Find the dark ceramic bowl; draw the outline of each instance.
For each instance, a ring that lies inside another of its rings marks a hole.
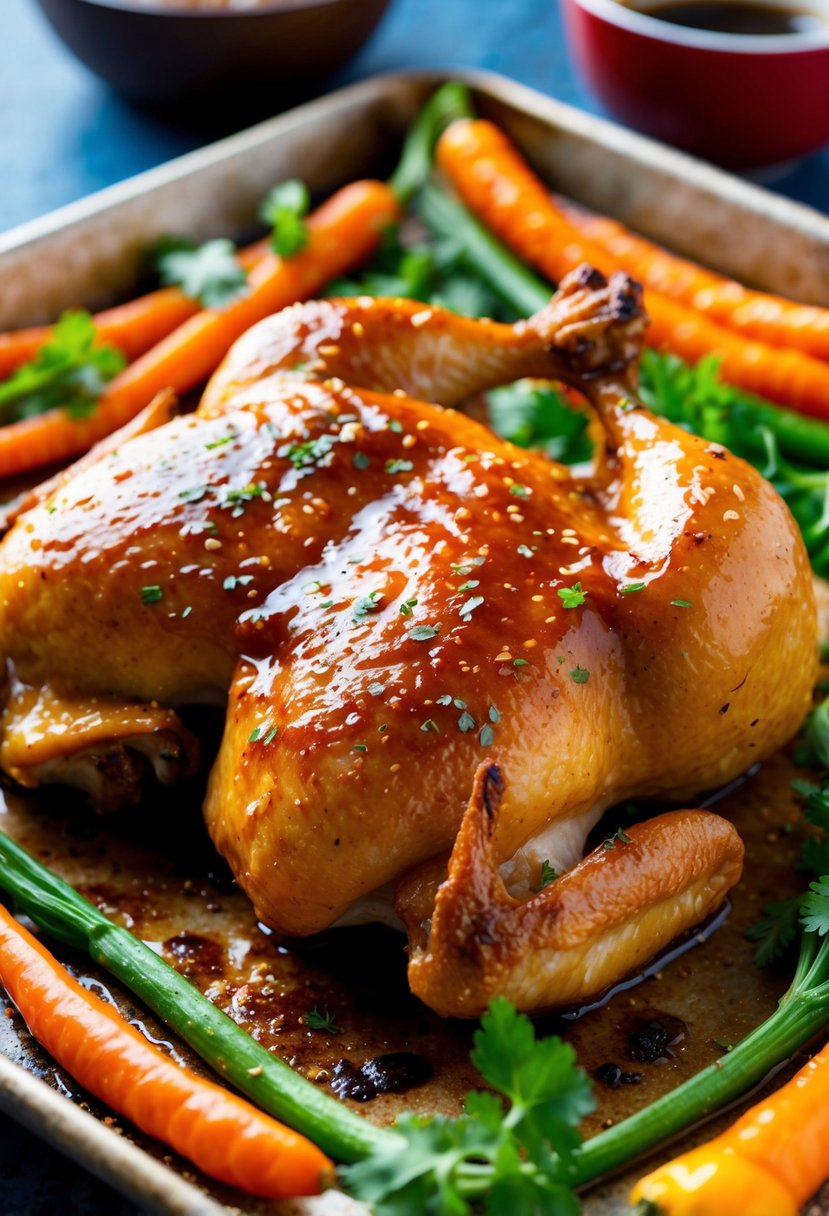
[[[388,0],[270,0],[253,8],[217,10],[182,9],[127,0],[38,0],[40,7],[62,40],[90,69],[132,100],[157,104],[186,99],[228,88],[272,88],[277,98],[309,92],[357,52],[371,34],[387,7]]]

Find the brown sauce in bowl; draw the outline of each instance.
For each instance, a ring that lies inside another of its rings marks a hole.
[[[693,29],[740,35],[761,36],[775,36],[810,33],[823,33],[829,35],[829,23],[813,10],[761,4],[742,3],[737,0],[671,0],[643,11],[647,15],[669,23]]]

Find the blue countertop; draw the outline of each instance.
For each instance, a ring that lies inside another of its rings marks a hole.
[[[228,131],[227,120],[188,121],[146,113],[122,100],[72,58],[55,37],[32,0],[3,0],[3,33],[0,48],[0,231],[201,145]],[[596,104],[574,75],[568,59],[555,0],[512,0],[508,3],[485,3],[481,0],[393,0],[388,15],[365,50],[331,83],[332,87],[383,71],[426,66],[470,66],[502,72],[570,103],[596,112]],[[136,1209],[0,1116],[0,1215],[5,1216],[52,1216],[60,1210],[92,1216],[130,1216]],[[810,157],[772,185],[781,192],[829,212],[829,152]]]

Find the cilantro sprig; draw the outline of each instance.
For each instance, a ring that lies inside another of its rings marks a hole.
[[[405,1115],[394,1125],[400,1139],[382,1146],[366,1160],[342,1170],[343,1183],[352,1195],[369,1203],[378,1216],[407,1216],[418,1212],[461,1216],[478,1210],[481,1199],[489,1216],[532,1216],[543,1211],[569,1216],[578,1212],[579,1203],[562,1176],[581,1140],[577,1127],[595,1105],[586,1074],[576,1064],[573,1048],[556,1036],[537,1040],[531,1021],[500,996],[492,1002],[475,1035],[471,1061],[495,1092],[476,1091],[467,1095],[464,1114],[456,1118]]]
[[[290,257],[308,246],[309,234],[305,217],[310,206],[310,192],[304,183],[294,178],[282,182],[273,188],[260,206],[259,216],[271,229],[270,243],[273,249],[282,257]]]
[[[124,368],[126,361],[121,351],[111,344],[99,341],[93,318],[85,311],[71,310],[63,313],[53,328],[50,336],[32,359],[18,367],[11,376],[0,384],[0,420],[4,423],[23,419],[61,406],[74,418],[88,417],[93,411],[108,382]]]
[[[245,292],[247,283],[247,272],[237,260],[235,247],[230,240],[223,238],[209,240],[199,245],[185,238],[166,236],[156,243],[151,260],[163,285],[180,287],[184,294],[207,308],[221,309]]]

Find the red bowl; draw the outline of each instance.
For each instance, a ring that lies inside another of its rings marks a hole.
[[[573,57],[585,80],[609,112],[627,124],[692,153],[736,169],[750,169],[786,162],[814,151],[829,139],[829,10],[825,32],[787,34],[779,36],[725,34],[681,27],[648,15],[645,8],[659,0],[642,0],[637,11],[610,0],[562,0],[565,26]],[[751,0],[782,8],[788,0]],[[803,9],[789,0],[788,7]]]

